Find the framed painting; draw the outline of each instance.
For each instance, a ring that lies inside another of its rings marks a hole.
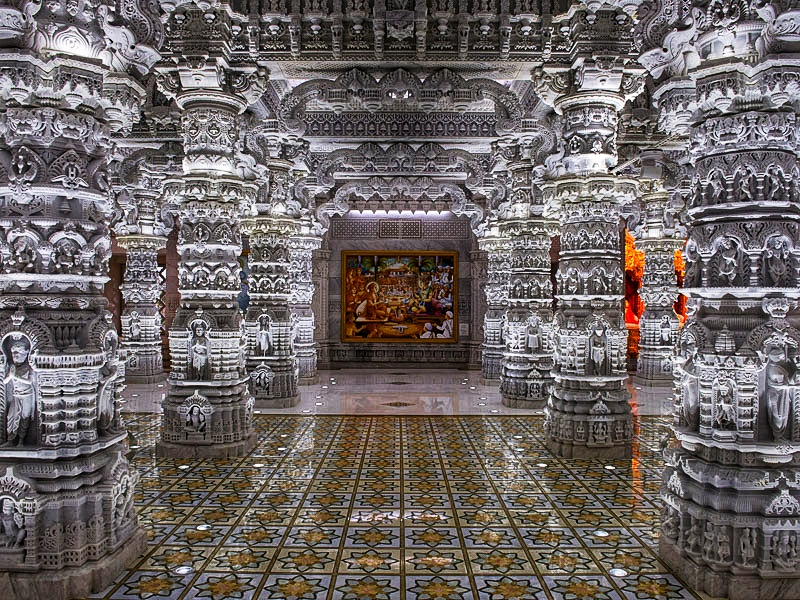
[[[384,342],[453,343],[457,341],[457,289],[458,275],[457,252],[370,251],[342,251],[342,342]]]

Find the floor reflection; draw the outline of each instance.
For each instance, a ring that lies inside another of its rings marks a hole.
[[[136,498],[142,524],[151,535],[148,553],[98,598],[172,598],[403,599],[547,599],[696,598],[657,558],[660,476],[663,465],[659,447],[669,425],[669,390],[630,386],[637,413],[636,455],[631,461],[558,460],[542,444],[542,414],[502,408],[493,389],[479,384],[475,374],[438,372],[426,385],[420,377],[386,372],[384,379],[372,381],[362,373],[328,373],[322,383],[306,388],[296,414],[257,414],[258,445],[249,456],[240,459],[195,461],[156,459],[152,448],[158,435],[160,414],[129,413],[128,422],[138,447],[134,462],[142,474]],[[164,388],[152,387],[149,395],[142,389],[129,405],[156,406]],[[352,410],[360,416],[324,414]]]

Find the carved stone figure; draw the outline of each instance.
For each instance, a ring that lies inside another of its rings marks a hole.
[[[207,325],[202,321],[195,321],[190,328],[192,333],[189,350],[190,378],[196,380],[204,380],[209,378],[210,373],[208,340],[207,335]]]
[[[699,422],[699,380],[696,372],[697,366],[698,351],[696,338],[690,333],[685,333],[681,339],[680,355],[677,360],[679,365],[678,372],[680,376],[681,406],[682,415],[690,429],[696,429]]]
[[[596,375],[601,375],[605,374],[608,357],[607,354],[605,330],[601,327],[595,327],[592,331],[589,337],[589,363],[590,367],[589,374]]]
[[[791,257],[786,240],[779,236],[768,239],[763,257],[763,261],[765,273],[765,281],[766,285],[775,286],[785,286],[790,285],[793,280],[792,265]]]
[[[273,347],[272,328],[272,321],[269,315],[264,315],[259,318],[259,328],[257,336],[258,347],[262,354],[263,355],[267,355],[271,353]]]
[[[5,539],[5,548],[18,548],[22,547],[25,541],[27,533],[25,526],[24,517],[19,510],[14,500],[8,496],[0,500],[0,531]]]
[[[2,347],[3,359],[0,364],[3,368],[4,400],[5,406],[5,444],[20,446],[35,443],[36,426],[34,422],[37,399],[36,385],[34,371],[30,362],[31,344],[28,338],[21,334],[12,334],[4,339]]]
[[[787,343],[779,338],[770,338],[765,342],[763,357],[766,362],[765,371],[764,396],[763,401],[766,407],[769,426],[775,440],[785,440],[791,410],[791,395],[793,388],[792,383],[795,375],[794,370],[794,365],[789,361]]]

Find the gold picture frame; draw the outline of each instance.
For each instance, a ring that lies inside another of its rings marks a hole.
[[[388,251],[351,250],[342,252],[342,341],[356,343],[396,342],[413,343],[456,343],[458,339],[458,253],[450,251]]]

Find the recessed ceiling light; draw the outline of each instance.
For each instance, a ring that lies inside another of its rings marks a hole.
[[[613,568],[609,570],[609,574],[616,577],[623,577],[628,575],[628,573],[625,569],[617,568]]]

